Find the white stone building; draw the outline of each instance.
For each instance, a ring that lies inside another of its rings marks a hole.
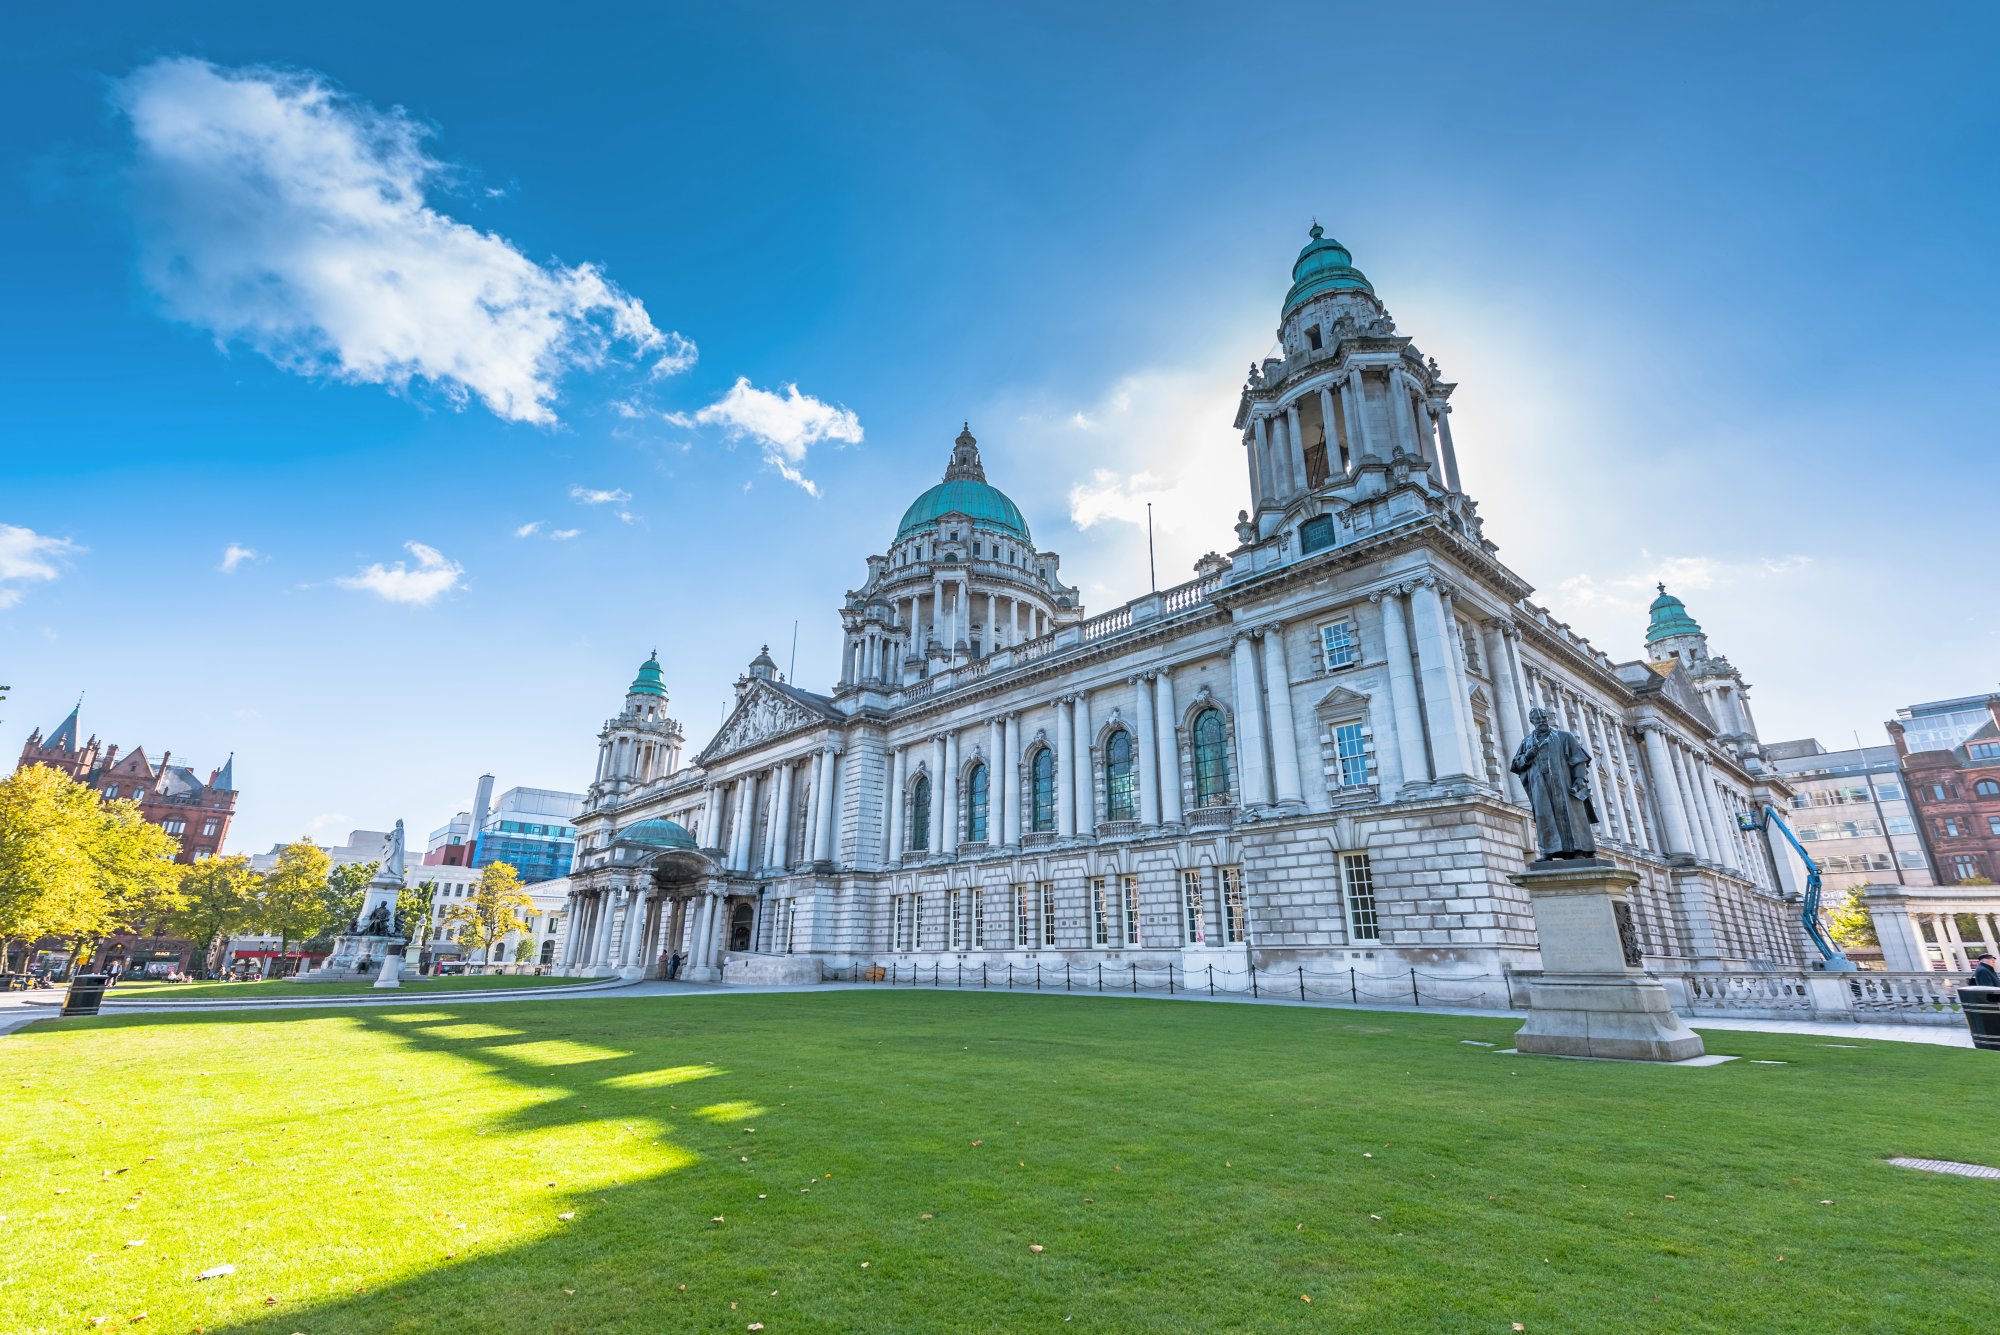
[[[989,483],[972,434],[958,436],[942,482],[919,496],[842,607],[844,671],[829,695],[786,684],[763,653],[738,683],[736,707],[709,745],[687,761],[655,657],[599,735],[600,761],[581,816],[565,966],[651,972],[681,952],[690,977],[806,977],[886,963],[1148,967],[1385,972],[1417,968],[1504,997],[1503,969],[1538,965],[1529,903],[1507,879],[1528,857],[1529,820],[1507,764],[1535,704],[1549,709],[1594,755],[1601,850],[1642,877],[1634,906],[1648,963],[1663,969],[1799,966],[1805,942],[1764,838],[1738,829],[1737,812],[1790,798],[1759,745],[1741,679],[1663,589],[1644,661],[1615,663],[1528,599],[1532,589],[1500,561],[1459,481],[1448,399],[1454,388],[1395,326],[1346,251],[1315,227],[1281,311],[1281,353],[1252,368],[1237,414],[1250,491],[1229,554],[1203,557],[1191,581],[1091,617],[1011,500]]]

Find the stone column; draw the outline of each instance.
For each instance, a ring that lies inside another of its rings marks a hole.
[[[1019,846],[1023,824],[1021,818],[1022,797],[1019,773],[1020,745],[1018,714],[1009,712],[1003,719],[1000,769],[1004,819],[1002,827],[1002,842],[1010,846]]]
[[[1365,383],[1360,367],[1351,367],[1343,384],[1343,402],[1351,434],[1350,443],[1358,452],[1358,457],[1379,456],[1367,421]]]
[[[802,852],[809,863],[818,861],[821,857],[819,837],[827,795],[825,750],[817,750],[811,756],[812,769],[811,790]]]
[[[1283,624],[1275,623],[1265,627],[1262,643],[1266,693],[1268,702],[1271,752],[1273,757],[1276,800],[1282,803],[1303,803],[1302,777],[1298,758],[1298,743],[1285,650]]]
[[[1639,795],[1637,777],[1638,773],[1629,743],[1628,732],[1621,719],[1614,717],[1609,726],[1623,775],[1624,791],[1622,798],[1631,804],[1626,819],[1636,845],[1649,851],[1654,851],[1654,840],[1648,835],[1642,802]]]
[[[1937,919],[1948,962],[1953,969],[1959,971],[1970,971],[1970,960],[1954,912],[1947,911],[1939,914]]]
[[[996,593],[989,591],[987,598],[987,618],[982,648],[987,655],[995,652],[999,646],[998,641],[998,599]]]
[[[1156,679],[1156,733],[1160,740],[1156,780],[1161,798],[1160,815],[1163,822],[1176,825],[1184,819],[1179,756],[1178,717],[1170,669],[1160,669]]]
[[[932,753],[930,794],[931,798],[929,851],[935,855],[944,851],[946,830],[949,823],[945,795],[945,782],[947,751],[945,737],[941,734],[932,739]]]
[[[890,791],[885,795],[885,859],[893,864],[902,857],[904,841],[903,822],[903,807],[905,790],[908,782],[906,772],[906,747],[893,747],[892,757]]]
[[[1260,508],[1274,496],[1275,489],[1272,478],[1272,451],[1268,416],[1258,414],[1253,417],[1255,440],[1253,453],[1256,478],[1253,500],[1256,508]]]
[[[1285,408],[1287,432],[1286,464],[1289,475],[1288,496],[1296,496],[1305,489],[1304,443],[1297,404],[1296,399]]]
[[[1253,512],[1261,500],[1260,481],[1258,467],[1257,446],[1252,432],[1246,430],[1242,441],[1245,453],[1249,488]]]
[[[1243,805],[1265,806],[1272,802],[1270,776],[1265,757],[1264,712],[1251,631],[1238,631],[1234,637],[1233,670],[1234,715],[1236,723],[1238,768],[1242,778]]]
[[[1394,756],[1400,768],[1399,781],[1405,785],[1423,784],[1431,779],[1405,609],[1402,603],[1400,585],[1369,595],[1381,607],[1395,741]],[[1378,744],[1378,757],[1386,750]]]
[[[1648,720],[1640,725],[1647,762],[1649,785],[1656,799],[1665,828],[1663,832],[1667,853],[1693,856],[1694,848],[1686,814],[1679,795],[1679,787],[1663,725]]]
[[[1327,465],[1329,477],[1341,475],[1348,471],[1348,464],[1340,442],[1332,392],[1328,386],[1322,385],[1318,392],[1322,411],[1323,432],[1327,456]]]
[[[1070,697],[1060,697],[1055,702],[1056,724],[1054,732],[1054,746],[1056,754],[1056,820],[1058,837],[1065,839],[1073,837],[1076,832],[1075,820],[1074,784],[1075,762],[1073,707]]]
[[[944,835],[939,851],[945,853],[954,852],[962,838],[959,783],[960,753],[957,732],[946,732],[945,737],[945,757],[942,788],[940,795],[945,812]]]
[[[998,847],[1004,843],[1005,817],[1007,794],[1003,781],[1004,719],[996,717],[988,722],[985,755],[988,788],[987,841],[990,847]]]
[[[838,862],[838,819],[839,811],[838,788],[839,750],[830,748],[825,752],[826,796],[821,813],[822,823],[820,837],[821,854],[819,861]]]
[[[1484,623],[1482,640],[1489,673],[1495,685],[1495,716],[1503,753],[1500,757],[1503,767],[1509,762],[1523,739],[1518,698],[1502,622],[1494,619]]]
[[[1676,744],[1670,748],[1682,797],[1683,808],[1687,816],[1697,855],[1703,860],[1713,864],[1720,861],[1710,836],[1709,817],[1705,804],[1701,803],[1691,772],[1691,758],[1680,745]]]
[[[651,894],[646,888],[635,888],[631,893],[631,903],[628,913],[627,939],[623,962],[626,969],[643,968],[647,921],[651,905]]]
[[[1449,425],[1450,406],[1441,400],[1435,403],[1433,410],[1436,421],[1439,443],[1447,485],[1454,491],[1462,491],[1455,449]]]
[[[599,970],[607,966],[615,914],[614,895],[622,891],[623,886],[613,886],[601,893],[599,898],[598,921],[594,924],[595,932],[588,964],[593,970]]]
[[[1469,703],[1458,690],[1457,651],[1451,642],[1455,634],[1434,581],[1420,581],[1412,588],[1411,595],[1421,690],[1432,756],[1436,762],[1438,779],[1476,776],[1469,746]]]
[[[1885,969],[1895,972],[1927,972],[1929,968],[1921,932],[1905,903],[1876,902],[1873,896],[1863,895],[1883,951]]]
[[[1096,821],[1094,799],[1094,775],[1091,754],[1092,739],[1088,694],[1080,692],[1074,698],[1072,746],[1076,757],[1072,784],[1076,807],[1075,822],[1077,835],[1093,836]]]
[[[755,817],[760,786],[760,776],[756,771],[744,776],[740,783],[743,791],[741,809],[741,855],[737,865],[742,871],[749,872],[754,871],[755,850]]]
[[[1137,731],[1143,752],[1135,759],[1135,771],[1138,777],[1139,797],[1137,813],[1141,822],[1148,826],[1158,826],[1160,814],[1160,807],[1157,777],[1157,737],[1152,675],[1142,673],[1134,678],[1136,697]]]

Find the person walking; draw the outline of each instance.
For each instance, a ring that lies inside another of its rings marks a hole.
[[[1989,951],[1977,957],[1976,966],[1971,981],[1971,986],[1977,987],[2000,988],[2000,958],[1996,958],[1995,954]]]

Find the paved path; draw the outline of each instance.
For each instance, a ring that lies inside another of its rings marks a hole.
[[[559,1002],[585,998],[612,1000],[726,993],[792,993],[814,991],[883,990],[883,984],[827,983],[804,986],[718,985],[652,981],[608,981],[567,988],[393,996],[350,995],[290,998],[277,1002],[220,1000],[146,1003],[118,1001],[104,1013],[133,1014],[261,1010],[396,1005],[443,1005],[532,1000]],[[1834,1042],[1889,1041],[1964,1048],[1973,1046],[1963,1021],[1943,1024],[1870,1024],[1834,1021],[1784,1020],[1690,1016],[1690,1028],[1713,1032],[1761,1032],[1823,1037]],[[1078,992],[1066,994],[1080,999],[1099,996],[1172,1002],[1280,1006],[1323,1010],[1427,1014],[1490,1018],[1525,1018],[1524,1012],[1464,1007],[1335,1004],[1327,1002],[1192,994]],[[59,991],[0,994],[0,1036],[57,1013],[63,994]]]

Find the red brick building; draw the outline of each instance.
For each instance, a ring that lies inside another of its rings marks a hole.
[[[2000,694],[1916,706],[1885,725],[1900,754],[1909,799],[1940,885],[2000,881]],[[1957,722],[1948,732],[1930,721],[1944,715]]]
[[[37,728],[24,743],[18,767],[44,764],[99,792],[106,799],[137,800],[142,817],[175,837],[181,846],[175,861],[188,864],[220,853],[239,796],[233,785],[233,756],[203,781],[191,767],[173,765],[170,750],[154,764],[140,747],[121,755],[118,745],[103,746],[94,735],[79,744],[78,706],[45,738]],[[184,940],[121,932],[106,939],[98,950],[98,966],[137,973],[191,968],[198,947]],[[35,954],[46,955],[60,943],[44,942],[37,945]],[[28,959],[6,960],[8,969],[19,969]]]

